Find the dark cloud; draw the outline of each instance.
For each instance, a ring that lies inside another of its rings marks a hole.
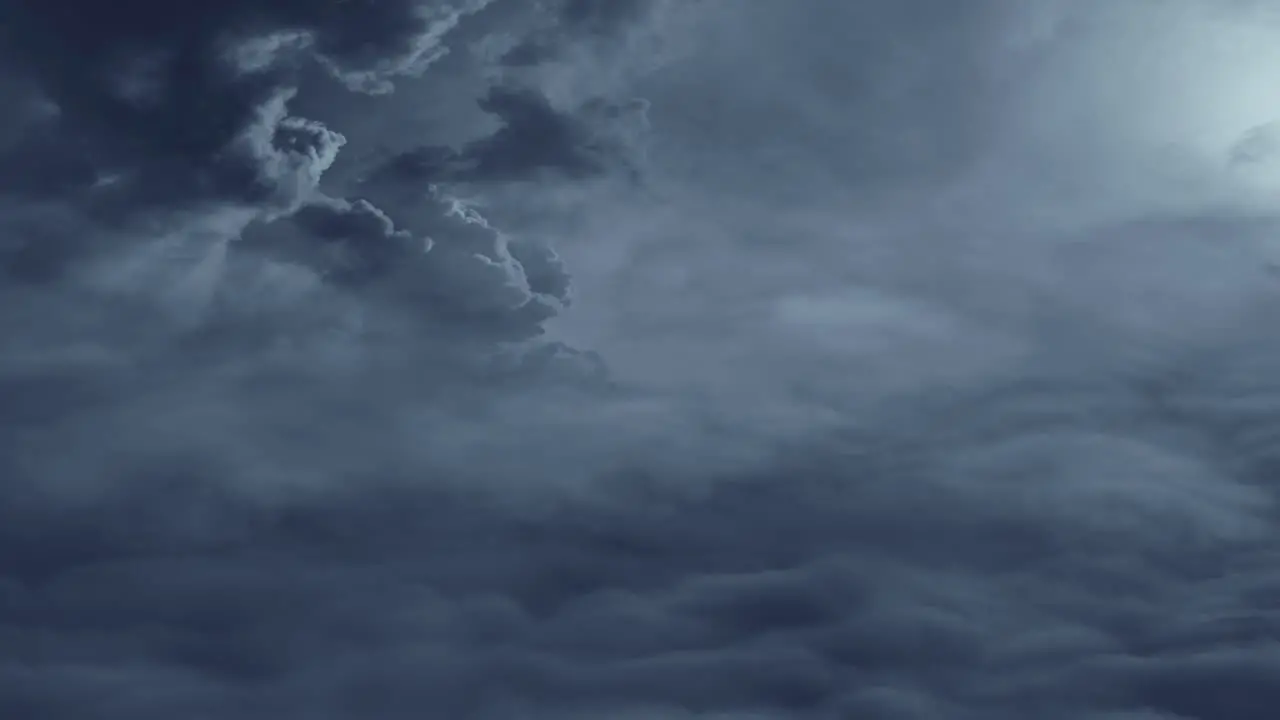
[[[321,256],[312,260],[326,277],[345,285],[361,285],[389,274],[399,265],[414,261],[414,256],[429,251],[431,247],[427,238],[416,241],[406,232],[396,229],[390,217],[366,200],[347,201],[330,199],[311,203],[299,209],[292,217],[303,235],[307,250],[318,250]]]
[[[348,84],[370,91],[388,91],[393,78],[418,72],[441,54],[440,37],[464,14],[484,5],[474,2],[456,9],[446,4],[410,2],[351,3],[310,0],[268,3],[204,2],[179,6],[147,0],[107,5],[70,1],[18,2],[6,9],[6,49],[17,67],[33,75],[59,112],[60,133],[71,143],[88,139],[91,148],[74,150],[96,164],[100,175],[118,174],[153,204],[218,200],[288,208],[306,197],[343,142],[342,136],[314,122],[290,116],[287,107],[302,59],[315,59]]]
[[[367,200],[327,200],[320,190],[322,174],[334,163],[347,138],[318,121],[294,116],[287,109],[300,83],[308,78],[307,62],[316,62],[351,88],[376,93],[391,91],[391,80],[415,75],[445,54],[441,38],[463,18],[488,4],[310,2],[205,4],[182,9],[142,2],[108,8],[61,3],[17,5],[11,11],[9,52],[57,108],[56,115],[13,146],[5,159],[15,173],[26,171],[12,192],[75,205],[102,221],[191,223],[191,213],[227,213],[226,233],[234,235],[252,217],[268,220],[302,210],[289,224],[249,230],[254,237],[275,236],[268,245],[292,245],[295,262],[303,257],[326,278],[342,286],[398,276],[403,293],[438,307],[436,313],[503,327],[516,339],[540,333],[537,326],[554,313],[553,303],[533,302],[518,262],[505,250],[506,242],[473,210],[457,211],[451,202],[435,201],[436,224],[472,239],[441,243],[429,262],[419,258],[436,240],[385,225],[393,221]],[[25,229],[7,257],[12,276],[30,279],[53,276],[85,250],[83,241],[40,237]],[[498,137],[484,164],[520,167],[525,145]],[[578,151],[567,138],[563,152]]]
[[[641,101],[619,104],[597,99],[575,115],[553,107],[548,98],[534,90],[516,87],[493,87],[479,102],[480,108],[500,121],[501,125],[496,132],[468,143],[459,150],[447,147],[431,146],[414,149],[394,157],[375,173],[373,180],[388,179],[397,182],[474,182],[532,180],[550,172],[580,180],[627,168],[627,148],[624,137],[609,134],[611,123],[621,125],[620,116],[633,115],[642,118],[647,106]]]
[[[1029,20],[1010,3],[867,2],[852,6],[567,2],[503,10],[503,3],[367,2],[78,3],[52,0],[5,5],[0,89],[15,111],[0,122],[0,717],[23,718],[314,718],[641,719],[1249,720],[1271,716],[1280,670],[1277,555],[1275,281],[1266,261],[1277,216],[1254,198],[1268,187],[1270,107],[1229,83],[1276,44],[1224,15],[1205,25],[1191,2],[1116,11],[1097,1]],[[499,127],[467,133],[433,125],[381,139],[353,120],[362,113],[417,118],[434,71]],[[494,70],[482,52],[439,57],[456,24],[463,38],[551,47],[531,68]],[[579,181],[627,172],[638,124],[655,134],[645,185]],[[629,32],[661,34],[671,56],[630,58]],[[1223,82],[1166,82],[1151,57]],[[1167,185],[1169,143],[1191,151]],[[386,163],[377,148],[419,147]]]
[[[251,501],[196,473],[189,461],[134,468],[133,492],[93,506],[10,500],[5,526],[9,670],[4,697],[36,714],[150,717],[192,708],[250,718],[323,709],[372,717],[409,717],[429,706],[463,716],[591,717],[650,712],[793,717],[1024,717],[1027,712],[1069,718],[1142,710],[1196,718],[1264,717],[1275,634],[1268,603],[1267,543],[1256,529],[1202,526],[1200,536],[1172,534],[1232,499],[1200,498],[1169,506],[1161,522],[1146,528],[1120,524],[1101,534],[1095,517],[1062,515],[1057,508],[1013,507],[995,491],[949,482],[957,468],[946,442],[927,436],[866,442],[860,460],[838,446],[814,447],[774,468],[698,494],[633,484],[619,496],[546,507],[510,505],[479,491],[433,489],[369,481],[331,495]],[[920,495],[885,486],[908,476],[902,466],[881,481],[880,474],[914,456]],[[976,399],[956,406],[984,418],[1009,412]],[[1112,394],[1115,409],[1142,415],[1142,408]],[[1043,462],[1071,449],[1049,445]],[[1016,439],[1019,425],[1000,423]]]

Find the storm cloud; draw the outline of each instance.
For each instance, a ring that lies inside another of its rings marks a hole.
[[[625,115],[643,117],[645,106],[642,100],[620,105],[598,100],[586,105],[595,117],[576,117],[554,108],[546,97],[528,89],[496,87],[478,102],[481,109],[501,119],[501,128],[492,134],[466,144],[459,152],[448,147],[427,146],[400,154],[375,173],[375,177],[404,182],[435,183],[531,180],[542,174],[554,173],[578,179],[595,176],[618,170],[626,161],[626,147],[621,138],[611,138],[598,132],[587,119],[611,121]]]
[[[0,294],[0,715],[17,718],[883,719],[1242,720],[1269,718],[1280,699],[1280,540],[1274,474],[1280,466],[1276,147],[1280,20],[1248,2],[875,1],[852,3],[318,1],[172,3],[15,0],[0,15]]]

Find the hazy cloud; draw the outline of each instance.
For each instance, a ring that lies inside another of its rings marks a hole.
[[[576,116],[553,107],[547,98],[533,90],[514,87],[493,87],[479,102],[479,108],[501,120],[501,126],[496,132],[468,143],[458,150],[447,147],[431,146],[414,149],[396,156],[375,172],[374,179],[421,183],[537,180],[539,176],[554,173],[578,180],[627,169],[627,148],[625,138],[606,134],[611,124],[623,125],[622,118],[628,115],[642,118],[647,105],[641,101],[619,104],[597,99]]]
[[[1280,677],[1275,470],[1280,468],[1274,235],[1278,226],[1271,128],[1280,117],[1268,68],[1280,60],[1280,25],[1263,9],[1231,2],[1031,2],[695,3],[335,2],[107,3],[43,0],[4,8],[0,93],[15,110],[0,123],[0,672],[0,716],[27,718],[543,718],[1237,720],[1272,717]]]

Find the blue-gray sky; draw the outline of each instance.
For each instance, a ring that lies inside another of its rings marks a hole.
[[[1262,720],[1280,701],[1280,540],[1274,474],[1280,467],[1280,14],[1265,4],[1224,0],[900,0],[753,2],[742,0],[199,0],[12,0],[0,6],[0,533],[0,718],[41,719],[483,720]]]

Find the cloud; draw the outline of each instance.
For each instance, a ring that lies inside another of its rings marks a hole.
[[[375,172],[375,177],[396,182],[436,183],[532,180],[551,172],[577,179],[603,175],[626,166],[628,150],[623,137],[612,137],[600,131],[623,125],[619,117],[630,115],[643,118],[645,103],[636,101],[621,105],[597,99],[588,108],[601,122],[591,123],[591,116],[574,115],[555,108],[546,97],[531,89],[496,86],[479,101],[479,108],[500,119],[502,125],[496,132],[468,143],[459,150],[436,146],[417,148],[396,156]]]
[[[434,248],[431,238],[416,238],[407,231],[398,229],[387,214],[365,199],[347,200],[320,197],[298,209],[291,217],[292,231],[274,228],[250,237],[242,242],[247,247],[277,253],[281,260],[308,267],[328,281],[340,286],[360,287],[382,280],[402,266],[420,262],[420,256]]]
[[[39,4],[16,8],[12,53],[59,111],[31,137],[23,138],[8,156],[15,169],[38,164],[43,174],[15,189],[18,193],[39,193],[50,204],[71,203],[97,221],[124,222],[134,231],[165,221],[189,234],[192,223],[225,227],[223,242],[247,230],[253,235],[281,235],[273,244],[288,244],[295,232],[281,225],[264,230],[249,226],[255,219],[267,222],[302,211],[290,227],[320,233],[313,245],[349,256],[337,262],[380,266],[320,271],[341,285],[343,273],[391,275],[390,262],[403,258],[413,267],[434,241],[405,230],[335,230],[339,216],[385,216],[385,211],[366,200],[329,200],[321,190],[322,177],[337,159],[347,137],[319,121],[291,115],[289,108],[308,75],[308,59],[353,88],[376,94],[390,92],[392,79],[415,76],[446,53],[441,39],[463,19],[489,4],[388,3],[361,10],[358,5],[302,2],[253,7],[242,4],[203,5],[179,12],[167,7],[90,8],[78,14]],[[458,211],[456,202],[437,201],[438,220],[467,236],[494,234],[467,251],[443,242],[427,266],[450,266],[404,282],[455,286],[412,290],[421,300],[465,314],[522,308],[522,319],[499,322],[534,326],[555,312],[549,305],[530,305],[522,270],[496,234],[474,210]],[[33,238],[15,244],[10,264],[27,277],[51,273],[85,251],[76,244]],[[354,260],[352,239],[333,236],[362,232],[386,235],[362,243]],[[515,337],[538,333],[536,327],[513,329]],[[69,63],[66,48],[77,46],[77,63]],[[501,162],[501,146],[490,153],[488,162]],[[493,287],[472,293],[468,281]],[[198,219],[218,215],[225,221]]]
[[[1175,507],[1164,522],[1128,528],[1128,537],[1098,535],[1095,519],[1057,511],[1089,507],[1063,500],[1047,514],[1017,507],[999,490],[955,483],[946,446],[926,437],[857,461],[837,447],[807,453],[799,462],[689,496],[661,490],[537,509],[473,493],[367,484],[330,495],[247,502],[210,479],[152,479],[111,507],[65,508],[52,518],[6,502],[17,521],[4,524],[11,541],[38,548],[94,548],[98,556],[6,554],[28,565],[10,568],[14,648],[34,648],[38,637],[58,638],[12,682],[29,695],[55,681],[63,689],[40,709],[109,698],[134,712],[172,711],[184,702],[257,713],[335,706],[393,718],[412,713],[426,704],[479,718],[523,711],[549,716],[680,708],[683,712],[790,716],[857,711],[895,718],[936,711],[1015,717],[1028,706],[1080,717],[1091,708],[1168,710],[1192,717],[1245,717],[1262,687],[1251,687],[1248,672],[1264,672],[1265,600],[1249,583],[1268,582],[1247,567],[1217,570],[1228,539],[1234,561],[1265,559],[1265,530],[1221,528],[1208,538],[1171,533],[1221,500]],[[912,452],[925,454],[914,493],[874,474]],[[80,676],[71,670],[102,656],[114,658],[112,675]],[[164,680],[174,697],[121,694]],[[1148,461],[1116,456],[1115,480]],[[1243,632],[1253,639],[1241,650],[1219,649]],[[1266,510],[1228,505],[1237,520]],[[1244,683],[1238,694],[1211,699],[1224,686]]]
[[[559,0],[547,10],[541,29],[522,41],[513,43],[501,54],[500,63],[512,67],[530,66],[553,59],[584,40],[616,39],[618,35],[636,24],[656,4],[645,0],[621,0],[617,2],[600,2],[596,0]]]
[[[498,2],[83,4],[50,0],[8,8],[4,94],[26,113],[0,128],[2,175],[0,217],[0,708],[17,717],[457,718],[865,718],[1230,720],[1270,717],[1276,660],[1276,357],[1267,137],[1280,108],[1256,96],[1275,31],[1258,17],[1196,3],[889,3],[777,5],[560,2],[539,13]],[[554,46],[531,66],[495,71],[484,44]],[[432,162],[413,177],[386,173],[382,145]],[[411,130],[381,139],[360,116],[381,117]],[[599,181],[627,173],[626,159],[643,171],[644,186]],[[657,63],[638,35],[679,48]],[[476,114],[497,124],[459,131]]]
[[[445,3],[393,2],[372,5],[305,1],[273,3],[199,3],[181,8],[145,2],[107,8],[79,3],[21,3],[10,11],[8,53],[15,65],[34,78],[58,112],[55,123],[61,137],[93,145],[75,150],[95,165],[99,176],[117,176],[133,190],[129,200],[145,198],[153,205],[218,201],[267,205],[287,212],[315,189],[319,176],[333,161],[344,137],[316,122],[292,116],[287,107],[310,59],[354,89],[377,93],[389,92],[395,79],[418,74],[445,53],[441,40],[463,17],[482,9],[488,2],[468,2],[456,7]]]

